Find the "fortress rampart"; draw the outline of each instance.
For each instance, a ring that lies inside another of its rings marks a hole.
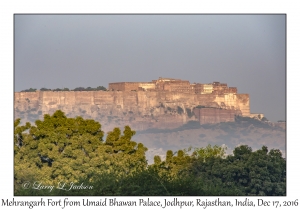
[[[191,85],[187,86],[187,81],[170,80],[164,81],[148,83],[110,83],[108,87],[120,91],[48,91],[26,92],[16,92],[14,98],[15,118],[20,118],[31,122],[43,116],[43,114],[51,114],[58,109],[63,110],[69,117],[81,116],[98,120],[104,128],[109,129],[116,127],[122,127],[127,124],[133,127],[133,129],[140,130],[151,128],[175,128],[185,123],[190,120],[198,120],[193,112],[196,106],[212,107],[224,110],[233,110],[227,113],[238,113],[244,116],[250,116],[249,94],[240,94],[236,93],[236,89],[231,89],[224,85],[216,88],[211,84],[210,94],[202,92],[202,94],[196,93]],[[228,118],[232,119],[232,114],[227,114],[219,111],[219,116],[213,120],[201,120],[204,122],[215,122],[224,121]],[[183,91],[174,91],[174,89],[181,90]]]
[[[217,108],[195,108],[194,111],[194,113],[196,117],[199,121],[201,125],[204,124],[210,124],[224,122],[234,122],[235,120],[235,115],[240,115],[239,110],[229,110]]]

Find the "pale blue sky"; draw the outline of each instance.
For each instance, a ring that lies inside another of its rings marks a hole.
[[[109,82],[132,81],[150,81],[159,77],[169,77],[189,80],[190,82],[209,83],[215,81],[226,83],[231,87],[237,87],[239,93],[250,93],[250,105],[252,113],[264,113],[266,117],[272,121],[285,120],[286,102],[286,15],[280,15],[14,15],[14,27],[15,91],[19,91],[30,87],[39,89],[43,87],[54,88],[96,87],[102,85],[107,87]]]

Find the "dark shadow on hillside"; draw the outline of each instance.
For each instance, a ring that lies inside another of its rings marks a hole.
[[[282,128],[277,126],[272,125],[272,123],[268,122],[264,122],[253,118],[247,117],[236,116],[235,118],[235,122],[224,122],[216,124],[207,124],[199,125],[201,124],[197,121],[189,121],[185,124],[177,128],[173,129],[161,129],[153,128],[141,131],[138,131],[137,134],[158,133],[168,133],[187,130],[194,129],[198,129],[202,128],[207,129],[220,129],[228,133],[232,133],[233,132],[238,128],[248,128],[250,127],[261,128],[265,129],[285,131],[286,130]]]

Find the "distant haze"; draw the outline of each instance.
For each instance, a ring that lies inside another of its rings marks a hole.
[[[238,93],[250,93],[250,107],[252,113],[263,113],[270,121],[285,120],[286,106],[286,15],[281,15],[14,15],[14,26],[15,92],[31,88],[61,88],[92,87],[103,86],[108,87],[108,83],[126,81],[132,82],[145,81],[150,81],[159,77],[165,77],[182,79],[200,83],[210,83],[216,81],[227,83],[229,87],[238,87]]]

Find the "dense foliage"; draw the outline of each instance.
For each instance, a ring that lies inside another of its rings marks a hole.
[[[20,92],[36,92],[36,89],[34,88],[31,88],[23,90]]]
[[[89,87],[86,88],[82,87],[78,87],[73,90],[74,91],[96,91],[101,90],[106,91],[107,89],[106,88],[102,86],[98,86],[97,88],[93,88]]]
[[[20,119],[15,120],[14,127],[14,167],[15,195],[141,195],[245,195],[286,195],[286,163],[279,150],[269,150],[264,146],[260,150],[254,151],[249,147],[244,145],[235,148],[232,155],[226,155],[224,147],[208,145],[204,148],[192,148],[175,152],[168,150],[164,160],[158,156],[154,156],[154,164],[148,166],[145,155],[147,149],[143,144],[132,141],[132,136],[136,133],[127,125],[122,132],[118,127],[107,133],[106,140],[102,139],[104,135],[99,122],[81,117],[67,118],[63,112],[57,111],[52,115],[44,115],[44,120],[37,120],[34,125],[27,123],[20,127]],[[71,182],[92,186],[90,190],[80,190],[76,189],[66,190],[56,189],[60,183],[65,183],[69,186]],[[38,184],[46,186],[54,185],[54,190],[44,189],[39,190],[32,188]],[[28,182],[33,183],[29,189],[24,189],[24,185]]]
[[[86,87],[88,88],[80,87],[75,88],[71,91],[100,91],[98,90],[106,91],[107,89],[103,86],[99,86],[96,88]],[[41,88],[40,91],[70,91],[70,89],[68,88],[59,88],[51,89],[45,88]],[[20,91],[23,92],[36,92],[37,89],[29,88],[31,89],[27,89]]]

